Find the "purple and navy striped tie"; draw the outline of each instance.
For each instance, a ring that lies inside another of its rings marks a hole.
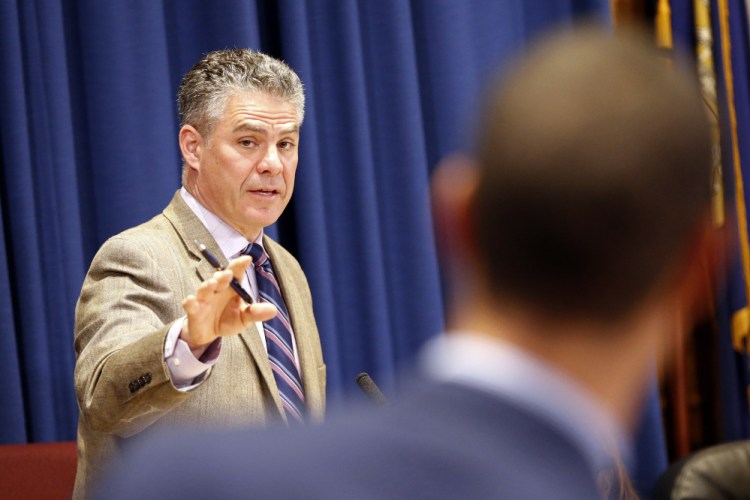
[[[298,368],[294,358],[292,338],[293,333],[288,312],[277,281],[274,276],[272,265],[266,253],[260,245],[252,243],[243,250],[242,254],[252,256],[255,269],[260,301],[272,303],[278,310],[277,316],[270,320],[263,323],[269,359],[272,370],[287,417],[287,421],[302,423],[305,410],[305,400]]]

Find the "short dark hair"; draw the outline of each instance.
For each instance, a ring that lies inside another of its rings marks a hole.
[[[481,125],[478,149],[480,180],[473,210],[478,250],[492,291],[548,315],[615,319],[628,313],[650,292],[682,252],[710,207],[710,142],[706,117],[697,86],[696,75],[667,60],[642,34],[609,32],[589,27],[550,36],[536,44],[489,94]]]

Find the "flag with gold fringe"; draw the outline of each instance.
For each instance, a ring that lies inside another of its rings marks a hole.
[[[725,309],[718,314],[730,319],[721,321],[724,341],[720,347],[720,367],[722,371],[722,404],[724,411],[724,431],[726,439],[737,439],[750,438],[750,309],[747,304],[750,293],[750,244],[747,207],[750,201],[750,192],[747,187],[750,176],[750,77],[748,63],[750,59],[750,39],[748,35],[747,4],[741,0],[715,0],[716,18],[713,22],[714,28],[720,33],[714,52],[721,61],[721,71],[717,72],[722,135],[723,167],[728,181],[727,190],[732,189],[732,203],[727,203],[727,208],[734,211],[733,222],[736,226],[735,236],[736,243],[734,265],[728,275],[724,299],[717,307]],[[726,110],[722,119],[722,109]]]
[[[721,397],[722,436],[724,440],[750,439],[750,316],[750,244],[747,208],[750,204],[750,69],[750,36],[747,0],[670,0],[675,44],[691,48],[695,53],[698,76],[711,122],[714,145],[713,166],[711,179],[714,199],[713,215],[716,227],[730,236],[727,251],[727,267],[723,270],[716,296],[717,350]]]

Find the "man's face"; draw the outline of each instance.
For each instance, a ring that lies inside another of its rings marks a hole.
[[[275,222],[286,207],[292,195],[298,157],[299,130],[296,107],[289,102],[261,92],[246,92],[233,95],[229,99],[223,116],[215,125],[209,137],[200,138],[197,154],[198,159],[193,193],[201,203],[249,240],[256,238],[261,229]]]

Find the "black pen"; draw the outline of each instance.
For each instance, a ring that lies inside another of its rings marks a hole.
[[[207,249],[205,245],[195,240],[194,240],[201,253],[212,266],[221,272],[225,269],[219,262],[215,256]],[[230,283],[231,288],[248,304],[253,304],[254,302],[253,298],[248,294],[237,280],[237,279],[233,277]]]

